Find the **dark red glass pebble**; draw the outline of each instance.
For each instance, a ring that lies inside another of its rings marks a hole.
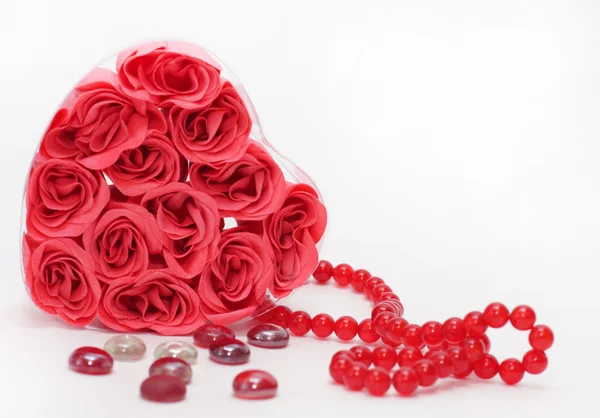
[[[246,344],[239,340],[227,338],[223,338],[214,342],[209,348],[210,359],[220,364],[235,365],[246,363],[249,359],[250,355],[250,349]]]
[[[252,345],[264,348],[282,348],[288,345],[289,339],[289,334],[285,329],[277,325],[271,324],[257,324],[250,329],[247,334],[248,343]]]
[[[246,399],[266,399],[274,397],[276,394],[278,386],[277,380],[270,373],[260,370],[248,370],[239,374],[234,378],[233,387],[234,395],[239,398]]]
[[[194,345],[204,348],[209,348],[209,346],[219,338],[235,338],[234,332],[230,329],[224,326],[213,324],[208,324],[203,326],[202,326],[195,331],[193,335],[193,339]]]
[[[168,357],[157,359],[150,367],[149,372],[149,376],[160,375],[169,375],[178,378],[188,385],[191,381],[192,375],[192,369],[187,362],[178,358]]]
[[[79,373],[93,375],[103,375],[108,374],[111,372],[113,365],[113,358],[104,350],[94,347],[82,347],[75,350],[69,357],[69,368],[74,371]]]
[[[180,379],[176,377],[168,375],[156,375],[147,378],[142,384],[140,389],[142,398],[150,401],[166,403],[171,402],[177,402],[183,400],[186,395],[186,384]]]

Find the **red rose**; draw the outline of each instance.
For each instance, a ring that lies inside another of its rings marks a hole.
[[[239,159],[245,152],[249,144],[249,136],[252,125],[251,119],[241,98],[233,86],[227,82],[214,102],[207,109],[188,109],[177,107],[172,107],[168,117],[168,122],[175,146],[187,159],[193,162],[215,162]]]
[[[26,284],[31,298],[36,305],[46,312],[58,316],[67,323],[78,326],[84,326],[90,323],[96,315],[97,309],[101,294],[101,289],[93,270],[93,260],[74,240],[66,238],[50,239],[43,242],[36,248],[30,248],[31,240],[26,236],[24,240],[24,257]]]
[[[171,142],[165,135],[155,132],[149,135],[140,146],[122,152],[117,161],[106,169],[106,173],[120,191],[127,196],[141,196],[149,190],[166,185],[172,182],[182,181],[187,177],[188,163],[177,151]]]
[[[282,171],[270,155],[259,145],[255,143],[251,143],[246,153],[237,161],[214,163],[193,163],[190,168],[190,182],[192,187],[208,194],[216,201],[217,205],[223,216],[233,217],[238,220],[262,220],[279,209],[285,198],[285,181]]]
[[[287,198],[279,211],[264,220],[264,234],[271,245],[274,253],[276,264],[275,279],[272,286],[271,291],[275,297],[283,297],[304,283],[309,277],[318,263],[318,256],[316,245],[324,233],[327,220],[326,207],[319,201],[317,192],[307,184],[295,184],[288,187]]]
[[[190,286],[173,276],[169,270],[149,270],[135,278],[127,277],[112,281],[106,290],[98,308],[98,317],[105,325],[113,330],[127,332],[149,329],[164,335],[182,335],[191,333],[204,323],[205,319],[200,312],[198,295]]]
[[[184,108],[200,108],[208,106],[218,95],[221,87],[220,72],[217,64],[200,48],[182,43],[168,42],[146,44],[136,49],[127,51],[119,55],[117,59],[117,67],[118,77],[122,90],[130,96],[153,103],[162,108],[168,108],[174,105]]]
[[[98,279],[104,282],[109,282],[118,278],[130,276],[136,276],[148,269],[150,259],[150,255],[161,254],[162,244],[158,237],[161,233],[157,226],[156,221],[148,211],[142,207],[134,204],[112,202],[107,205],[105,213],[84,232],[83,237],[84,248],[93,259]]]
[[[81,235],[90,224],[95,221],[109,200],[110,196],[109,189],[101,172],[88,170],[74,161],[50,159],[34,165],[29,181],[27,192],[27,210],[26,223],[28,232],[33,238],[40,240],[50,237],[73,237]]]
[[[273,279],[273,266],[272,255],[269,248],[260,236],[232,228],[223,232],[219,244],[217,257],[202,273],[198,287],[198,293],[200,297],[200,308],[203,314],[211,321],[217,324],[227,325],[247,317],[255,311],[264,298],[267,289]]]
[[[86,167],[92,169],[103,169],[116,162],[123,151],[138,147],[144,140],[149,130],[155,130],[166,133],[167,126],[164,117],[157,107],[144,101],[127,97],[117,87],[116,74],[104,69],[96,69],[82,81],[55,116],[41,143],[40,154],[52,158],[73,158]]]
[[[189,279],[200,274],[207,263],[214,258],[220,235],[219,228],[220,219],[216,205],[213,199],[204,193],[194,190],[188,185],[184,183],[172,183],[166,186],[147,192],[140,203],[155,216],[159,228],[163,233],[160,237],[164,246],[163,253],[166,263],[175,275],[185,279]]]

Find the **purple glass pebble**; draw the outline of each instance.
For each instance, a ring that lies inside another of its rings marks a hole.
[[[289,339],[289,334],[285,329],[277,325],[265,323],[266,324],[258,324],[252,327],[247,333],[248,343],[252,345],[264,348],[282,348],[288,345]]]
[[[212,343],[221,338],[230,338],[234,339],[235,335],[232,330],[224,326],[213,324],[207,324],[199,328],[194,332],[193,337],[194,345],[204,348],[209,348]]]
[[[209,346],[209,353],[211,360],[221,364],[232,365],[236,365],[245,363],[249,360],[250,354],[250,349],[246,344],[238,340],[230,338],[220,338]]]

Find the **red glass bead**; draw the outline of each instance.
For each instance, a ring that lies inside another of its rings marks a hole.
[[[471,364],[469,364],[466,370],[460,373],[453,373],[453,377],[454,377],[458,379],[463,379],[467,377],[473,372],[473,368]]]
[[[244,399],[266,399],[274,397],[277,391],[278,385],[277,381],[274,376],[267,372],[260,370],[250,370],[239,373],[234,379],[233,386],[234,395],[239,398]]]
[[[325,283],[331,279],[333,271],[333,266],[329,261],[321,260],[318,264],[314,272],[313,271],[313,276],[316,281],[320,283]]]
[[[513,327],[519,330],[530,330],[535,323],[536,319],[536,315],[533,309],[526,305],[520,305],[514,308],[510,315],[510,320]]]
[[[392,369],[396,363],[396,351],[392,347],[386,346],[379,346],[374,349],[372,353],[372,364],[377,367],[382,367],[387,370]]]
[[[342,316],[335,322],[334,327],[334,331],[337,337],[343,341],[347,341],[352,340],[356,336],[358,329],[358,325],[357,321],[353,318],[349,316]]]
[[[371,313],[371,319],[375,319],[378,315],[384,312],[392,313],[395,317],[397,315],[396,313],[396,309],[391,305],[389,304],[384,303],[376,305],[372,310]]]
[[[383,294],[382,294],[376,302],[377,303],[383,302],[386,301],[395,300],[399,302],[400,302],[400,300],[398,296],[394,293],[392,292],[388,292]]]
[[[343,382],[346,387],[351,390],[357,391],[363,389],[365,381],[366,376],[368,371],[367,367],[361,363],[353,363],[346,371],[343,377]]]
[[[372,276],[367,270],[362,269],[358,269],[353,273],[350,284],[356,292],[362,293],[364,289],[365,281]]]
[[[467,338],[463,344],[464,351],[467,357],[471,363],[474,363],[481,359],[485,353],[484,345],[479,339],[471,338]]]
[[[483,313],[483,317],[485,322],[489,327],[496,328],[501,328],[508,322],[509,318],[509,312],[505,305],[501,303],[496,302],[488,305],[485,309]]]
[[[442,324],[436,321],[430,321],[425,323],[422,327],[422,334],[423,342],[429,347],[436,347],[440,345],[444,341],[443,333]]]
[[[459,376],[466,372],[466,371],[471,369],[470,363],[468,358],[463,348],[461,347],[451,347],[446,351],[452,359],[453,367],[452,371],[455,376]]]
[[[423,339],[421,327],[415,324],[410,324],[403,328],[401,340],[403,345],[407,347],[413,347],[417,348],[421,347],[423,343]]]
[[[311,328],[313,332],[316,336],[321,338],[325,338],[332,334],[334,329],[334,320],[330,315],[321,313],[323,314],[317,314],[312,320],[311,324]]]
[[[479,339],[482,343],[484,347],[484,351],[485,353],[489,353],[491,348],[491,342],[488,336],[484,334],[485,335],[480,336]]]
[[[337,358],[332,359],[329,368],[329,372],[334,381],[338,383],[343,383],[343,378],[347,370],[351,367],[354,362],[349,358],[345,356],[342,356]]]
[[[527,373],[532,374],[539,374],[543,372],[547,368],[548,364],[548,359],[546,355],[543,351],[533,349],[529,351],[524,355],[522,363],[524,368]]]
[[[234,332],[230,329],[224,326],[213,324],[208,324],[202,326],[195,331],[193,335],[193,339],[194,345],[204,348],[207,348],[215,341],[220,338],[235,338]]]
[[[419,377],[416,371],[413,368],[403,367],[395,372],[392,378],[392,383],[397,392],[401,395],[407,396],[413,393],[417,390],[419,383]]]
[[[338,358],[342,357],[346,357],[354,361],[356,360],[356,358],[355,354],[348,350],[341,350],[337,352],[336,352],[332,358],[332,361]]]
[[[392,290],[387,284],[383,283],[384,284],[380,284],[373,288],[373,290],[371,293],[371,300],[373,301],[377,301],[384,293],[388,293],[393,291]]]
[[[421,386],[426,387],[431,386],[437,381],[438,377],[438,373],[436,368],[433,362],[427,359],[423,359],[416,362],[413,367],[419,377],[419,382]]]
[[[111,372],[113,365],[113,358],[104,350],[94,347],[81,347],[72,352],[69,358],[69,368],[74,371],[79,373],[91,375],[103,375],[108,374]]]
[[[482,379],[490,379],[494,377],[498,373],[499,369],[499,365],[497,359],[493,356],[489,354],[484,354],[477,362],[473,364],[473,370],[476,376]]]
[[[280,305],[272,309],[270,317],[270,323],[277,325],[283,328],[288,328],[289,319],[293,312],[290,308]]]
[[[368,371],[364,384],[367,390],[371,395],[376,396],[381,396],[385,394],[388,390],[391,384],[391,380],[389,372],[385,369],[380,367],[376,367]]]
[[[446,378],[452,374],[453,366],[452,359],[450,355],[444,351],[436,350],[427,353],[425,357],[429,359],[435,366],[437,371],[440,378]]]
[[[189,384],[191,382],[192,374],[192,368],[187,362],[179,358],[165,357],[154,361],[149,370],[149,376],[160,375],[169,375],[181,379],[185,384]]]
[[[372,343],[377,341],[381,337],[376,333],[372,319],[366,319],[361,321],[358,327],[358,335],[361,340],[367,343]]]
[[[395,348],[401,345],[401,343],[397,343],[391,340],[386,337],[381,337],[381,339],[382,343],[391,347]]]
[[[229,365],[236,365],[245,363],[249,360],[250,354],[250,348],[244,343],[236,339],[222,338],[214,342],[209,348],[209,353],[210,359],[217,363]]]
[[[263,348],[271,348],[273,349],[287,347],[289,340],[289,334],[285,329],[277,325],[271,324],[256,324],[247,332],[247,340],[249,344]]]
[[[467,334],[473,337],[479,337],[486,332],[488,327],[485,322],[482,313],[478,311],[474,311],[467,314],[464,319],[463,322],[464,327]]]
[[[456,344],[460,343],[464,340],[466,336],[466,332],[462,318],[452,317],[445,321],[442,327],[443,331],[444,338],[448,343],[452,344]]]
[[[398,352],[397,357],[397,364],[401,367],[411,367],[419,360],[423,359],[423,354],[419,349],[412,347],[405,347]]]
[[[535,349],[543,351],[549,349],[552,345],[554,341],[554,335],[552,331],[548,326],[542,325],[537,325],[530,331],[529,338],[530,345]]]
[[[387,330],[387,323],[392,319],[397,316],[393,313],[387,312],[383,312],[373,319],[374,328],[378,335],[385,337]]]
[[[509,385],[513,385],[517,383],[522,380],[525,371],[523,366],[521,362],[516,359],[513,358],[504,360],[500,365],[499,373],[502,380]]]
[[[140,390],[142,398],[150,401],[166,403],[169,402],[177,402],[183,400],[186,395],[186,384],[180,379],[176,377],[168,375],[155,375],[147,378],[141,385]]]
[[[396,344],[400,344],[402,342],[401,337],[402,339],[402,332],[404,328],[408,325],[408,321],[403,318],[399,317],[395,317],[388,321],[386,328],[386,338],[392,342]]]
[[[372,364],[372,352],[368,347],[364,346],[355,346],[350,349],[350,352],[355,355],[355,360],[364,364],[368,367]]]
[[[381,278],[376,276],[372,276],[366,280],[364,285],[363,292],[366,296],[367,298],[371,299],[372,292],[375,287],[380,284],[382,284],[385,282]]]
[[[340,286],[344,287],[350,284],[354,271],[350,265],[346,264],[338,264],[333,270],[333,278],[336,283]]]
[[[288,328],[290,332],[297,336],[304,336],[310,331],[311,327],[311,317],[307,312],[303,311],[295,311],[290,315],[288,323]]]

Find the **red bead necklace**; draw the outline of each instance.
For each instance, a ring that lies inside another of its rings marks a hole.
[[[331,360],[329,371],[334,381],[356,391],[366,388],[370,394],[378,396],[384,395],[392,384],[400,395],[411,395],[419,386],[426,387],[433,385],[438,379],[452,376],[461,379],[473,374],[482,379],[490,379],[499,374],[501,379],[509,385],[518,383],[526,372],[530,374],[540,374],[547,368],[548,361],[545,351],[552,346],[554,339],[553,331],[546,325],[535,325],[536,313],[527,305],[519,305],[510,312],[505,305],[496,302],[488,305],[483,312],[475,311],[468,313],[463,319],[454,316],[443,322],[429,321],[422,325],[411,324],[403,318],[404,308],[399,298],[383,280],[362,269],[354,270],[347,264],[339,264],[334,268],[330,262],[322,260],[312,275],[317,282],[326,284],[332,277],[339,286],[345,287],[349,285],[357,292],[362,293],[375,304],[370,317],[359,322],[350,316],[343,316],[335,320],[329,314],[321,313],[312,317],[305,311],[294,311],[284,306],[278,306],[260,317],[260,321],[273,323],[288,329],[293,335],[302,336],[311,331],[318,337],[325,338],[334,333],[340,340],[348,341],[357,336],[365,343],[376,343],[380,338],[384,345],[371,349],[364,345],[337,352]],[[532,349],[524,354],[522,361],[511,357],[499,363],[493,355],[489,354],[491,343],[486,334],[488,327],[501,328],[509,322],[518,330],[529,331],[529,341]],[[389,374],[397,364],[399,369]]]

